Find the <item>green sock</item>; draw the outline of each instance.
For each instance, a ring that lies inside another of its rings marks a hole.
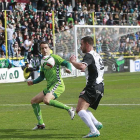
[[[68,109],[72,108],[56,100],[50,100],[49,105],[63,109],[70,110]]]
[[[32,104],[33,110],[34,110],[34,114],[35,114],[38,121],[38,123],[39,125],[43,124],[43,120],[42,115],[39,104]]]

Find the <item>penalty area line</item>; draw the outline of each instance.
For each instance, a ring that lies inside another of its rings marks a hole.
[[[140,106],[140,104],[100,104],[98,105],[105,106]],[[10,107],[19,106],[31,106],[31,104],[0,104],[0,106],[12,106]],[[68,105],[72,105],[76,106],[78,104],[65,104]],[[39,105],[44,106],[46,104],[41,104]]]

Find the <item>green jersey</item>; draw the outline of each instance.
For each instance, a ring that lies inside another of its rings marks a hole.
[[[44,73],[44,78],[46,79],[47,83],[47,87],[48,87],[56,82],[60,81],[61,82],[62,81],[61,74],[61,63],[65,60],[63,59],[59,56],[57,55],[52,54],[50,55],[54,58],[55,62],[54,68],[53,66],[51,69],[44,69],[42,66],[40,71]]]
[[[38,83],[44,79],[45,78],[47,82],[47,86],[43,91],[44,95],[46,95],[48,93],[52,92],[53,94],[56,98],[60,96],[62,92],[63,93],[65,89],[65,87],[64,83],[61,77],[61,66],[65,66],[66,67],[70,70],[71,70],[71,66],[70,63],[65,60],[59,56],[57,55],[51,54],[51,55],[54,59],[55,60],[55,64],[54,67],[53,67],[50,69],[44,69],[41,65],[40,75],[37,79],[33,81],[34,84]]]
[[[40,75],[37,79],[33,80],[33,84],[36,84],[40,82],[45,78],[47,82],[47,86],[43,91],[44,95],[46,95],[46,94],[51,92],[56,98],[60,96],[62,92],[63,93],[65,89],[65,87],[64,83],[61,77],[61,66],[65,66],[67,68],[71,71],[72,70],[71,67],[70,63],[65,60],[59,56],[57,55],[51,54],[51,55],[54,59],[55,60],[55,64],[54,67],[53,67],[50,69],[44,69],[42,66],[40,71]]]

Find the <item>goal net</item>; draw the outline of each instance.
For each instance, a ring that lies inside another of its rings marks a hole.
[[[85,36],[89,36],[93,37],[94,43],[94,50],[100,54],[104,61],[105,68],[105,72],[111,73],[114,72],[122,72],[129,71],[129,60],[134,58],[139,57],[140,39],[139,34],[140,30],[140,26],[102,26],[82,25],[75,25],[74,27],[68,30],[66,30],[60,33],[56,34],[56,43],[55,47],[56,49],[56,53],[67,60],[69,60],[69,57],[73,54],[75,54],[77,58],[77,61],[81,61],[84,55],[81,51],[80,48],[80,42],[81,38]],[[76,71],[74,76],[78,76],[82,74],[78,71]]]

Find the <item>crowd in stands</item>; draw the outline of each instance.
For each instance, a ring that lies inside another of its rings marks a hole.
[[[116,1],[110,0],[75,0],[74,4],[66,0],[32,0],[28,3],[17,3],[16,0],[12,0],[9,3],[5,0],[0,0],[0,58],[5,58],[6,53],[5,44],[5,16],[4,10],[7,10],[6,20],[7,22],[7,35],[8,57],[22,57],[29,58],[33,56],[38,56],[40,52],[39,49],[39,45],[40,41],[48,41],[53,51],[54,44],[53,40],[52,19],[52,10],[56,14],[54,15],[56,39],[55,44],[57,44],[56,49],[60,55],[64,57],[68,57],[68,52],[74,52],[74,45],[73,30],[71,30],[74,25],[93,25],[93,11],[94,13],[94,25],[106,25],[113,26],[120,25],[124,26],[129,25],[140,25],[140,13],[139,15],[140,7],[140,2],[136,1],[125,1],[120,0]],[[96,44],[95,48],[98,53],[104,53],[105,51],[116,52],[127,52],[131,55],[139,55],[140,41],[140,31],[127,32],[130,33],[121,37],[120,37],[115,40],[111,38],[112,34],[114,36],[121,33],[121,31],[111,29],[109,33],[107,29],[102,28],[102,34],[98,33],[96,28]],[[93,29],[84,29],[79,31],[79,39],[87,33],[93,35]],[[101,47],[106,44],[106,51]],[[63,54],[61,53],[63,49]],[[70,40],[70,42],[67,41]]]

